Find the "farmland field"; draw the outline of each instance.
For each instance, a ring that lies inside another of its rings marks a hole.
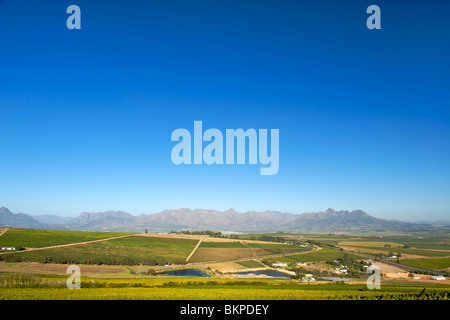
[[[342,241],[338,243],[341,246],[354,246],[373,247],[380,248],[388,250],[392,249],[396,249],[402,247],[401,243],[392,242],[388,240],[389,241],[378,241],[350,240],[345,240],[347,241]],[[390,247],[385,247],[385,245],[387,245]]]
[[[389,241],[391,241],[405,245],[411,246],[413,248],[422,249],[445,250],[450,250],[450,239],[444,238],[428,238],[406,237],[388,237]],[[381,243],[384,240],[380,240]]]
[[[131,265],[138,264],[155,265],[168,263],[175,264],[183,264],[189,254],[197,244],[196,240],[151,237],[132,236],[124,238],[115,239],[99,242],[71,246],[70,249],[66,248],[54,248],[36,251],[29,251],[0,255],[0,260],[7,261],[33,261],[42,262],[94,264],[109,264],[116,265],[120,264]]]
[[[344,246],[354,246],[372,248],[379,248],[385,250],[406,250],[405,253],[408,253],[408,249],[412,252],[419,250],[418,252],[424,253],[420,250],[422,249],[441,251],[446,251],[450,254],[450,239],[442,238],[435,239],[431,238],[403,237],[386,237],[382,238],[364,237],[356,238],[344,240],[339,242],[339,245]]]
[[[278,233],[277,242],[273,242],[274,235],[262,235],[266,241],[238,241],[228,238],[155,234],[135,234],[11,229],[0,237],[5,246],[22,239],[28,243],[26,251],[0,253],[0,299],[181,299],[185,300],[202,299],[280,299],[284,300],[295,299],[449,299],[450,281],[433,282],[430,275],[421,275],[420,280],[408,279],[409,272],[403,272],[403,283],[390,277],[382,280],[382,291],[368,290],[365,281],[368,276],[363,269],[355,269],[364,258],[356,254],[348,253],[335,248],[336,244],[364,251],[370,248],[382,251],[404,251],[427,254],[428,259],[410,259],[406,256],[400,261],[406,265],[416,266],[428,270],[440,270],[450,267],[447,247],[448,239],[422,239],[403,237],[386,238],[321,235],[297,235]],[[283,272],[295,277],[297,272],[319,275],[325,274],[332,275],[337,263],[341,264],[346,260],[352,268],[350,284],[335,284],[322,280],[309,284],[301,281],[301,276],[280,280],[259,275],[252,279],[239,279],[234,272],[252,268]],[[78,265],[82,273],[82,290],[67,290],[66,285],[68,263]],[[210,274],[213,278],[200,278],[169,276],[164,273],[182,269],[196,269]],[[273,267],[272,262],[311,262],[300,267],[291,265]],[[305,243],[310,240],[307,247],[282,243],[294,239]],[[64,247],[46,247],[60,244],[69,245]],[[423,288],[427,289],[426,294],[421,295]],[[187,264],[185,259],[192,254]],[[411,245],[417,243],[417,248]]]
[[[330,261],[338,259],[343,257],[346,253],[339,250],[324,248],[324,249],[317,251],[303,254],[291,255],[280,257],[268,259],[269,261],[274,262],[305,262],[326,261]],[[346,255],[350,258],[357,259],[361,259],[361,257],[356,255],[348,254]]]
[[[68,244],[72,243],[89,241],[110,238],[129,234],[131,233],[107,232],[94,232],[72,231],[43,230],[29,229],[10,229],[0,237],[0,246],[19,246],[33,248],[38,248],[50,246]]]
[[[283,249],[287,249],[291,248],[294,249],[299,250],[299,251],[303,249],[302,247],[289,245],[281,243],[266,243],[257,242],[253,243],[247,243],[248,246],[254,248],[263,248],[267,249],[270,248],[275,249],[273,248]]]
[[[198,248],[194,254],[189,261],[189,262],[193,263],[197,262],[220,261],[227,261],[240,259],[251,258],[255,258],[257,257],[271,254],[272,253],[263,249],[255,248],[222,248],[221,250],[217,250],[217,248]]]
[[[238,264],[243,266],[247,268],[257,268],[266,267],[263,264],[255,260],[245,260],[247,261],[243,261],[237,262]]]
[[[439,251],[422,249],[404,248],[388,248],[372,246],[365,246],[362,242],[361,245],[352,245],[351,247],[359,251],[364,251],[361,249],[376,250],[382,252],[389,252],[405,254],[421,256],[428,257],[446,257],[450,255],[450,251]]]
[[[423,289],[422,286],[401,285],[386,285],[380,290],[369,290],[363,285],[333,284],[329,283],[313,285],[305,285],[288,280],[272,281],[250,280],[228,280],[224,279],[212,280],[202,280],[198,278],[172,278],[140,279],[135,281],[128,279],[96,279],[97,286],[88,282],[82,282],[81,290],[69,290],[61,285],[61,279],[55,278],[47,280],[49,287],[41,288],[2,287],[0,291],[0,299],[13,299],[66,300],[70,299],[83,300],[105,300],[112,299],[127,300],[131,299],[136,300],[142,299],[153,300],[194,300],[199,299],[226,300],[230,299],[237,300],[287,300],[336,299],[385,299],[389,300],[400,299],[449,299],[448,286],[431,285],[425,294],[421,293]]]
[[[421,268],[429,269],[434,270],[438,270],[448,268],[450,268],[450,258],[438,258],[436,259],[402,259],[400,263],[404,264]]]
[[[202,242],[199,247],[200,248],[248,248],[243,243],[239,242],[235,241],[237,242]]]

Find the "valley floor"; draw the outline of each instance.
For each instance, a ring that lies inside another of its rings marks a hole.
[[[282,242],[268,241],[264,235],[259,237],[267,240],[218,238],[203,235],[121,234],[47,231],[18,229],[6,229],[0,237],[0,245],[9,245],[21,241],[34,245],[22,251],[4,252],[0,255],[0,299],[14,300],[29,299],[57,300],[61,299],[100,300],[107,299],[134,300],[143,299],[164,300],[231,299],[258,300],[387,299],[409,300],[424,299],[440,300],[450,298],[450,280],[433,280],[433,270],[417,273],[412,270],[414,263],[434,268],[441,273],[448,269],[447,260],[450,253],[445,246],[447,239],[434,239],[425,241],[406,238],[378,239],[358,237],[313,235],[285,235]],[[363,270],[370,265],[377,266],[381,272],[381,289],[369,290],[366,282],[369,275]],[[81,290],[67,288],[67,267],[73,264],[79,266],[81,273]],[[385,251],[403,252],[411,266],[378,256]],[[165,271],[196,270],[209,277],[177,276],[168,276]],[[345,245],[345,250],[340,249],[339,244]],[[417,245],[404,248],[406,244]]]

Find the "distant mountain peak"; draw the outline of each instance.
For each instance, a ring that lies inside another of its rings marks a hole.
[[[22,227],[26,228],[31,227],[35,228],[36,227],[46,227],[46,225],[40,222],[33,218],[29,215],[21,213],[14,214],[6,207],[2,206],[0,209],[0,226],[11,227]]]
[[[84,212],[79,215],[79,217],[74,219],[76,221],[80,223],[84,223],[86,224],[91,223],[95,221],[109,219],[131,219],[135,217],[125,211],[117,210],[119,211],[110,210],[109,211],[101,212]]]
[[[7,214],[12,214],[12,212],[7,208],[3,206],[1,207],[0,208],[0,213]]]
[[[369,216],[369,214],[362,210],[356,209],[358,210],[354,210],[350,212],[351,214],[355,215],[364,216],[362,217]]]
[[[304,219],[318,219],[341,218],[355,218],[357,217],[362,218],[371,218],[375,219],[365,212],[361,210],[356,210],[352,211],[344,210],[337,211],[331,208],[328,209],[320,212],[304,213],[299,216],[303,218]]]
[[[171,210],[165,210],[161,212],[152,214],[135,216],[120,210],[116,211],[112,210],[101,212],[83,212],[76,218],[65,218],[47,215],[33,217],[20,213],[14,214],[5,207],[0,207],[0,226],[51,229],[63,229],[93,231],[99,231],[142,232],[147,229],[153,232],[167,232],[173,230],[204,230],[219,231],[223,230],[245,232],[272,232],[281,230],[289,232],[312,233],[328,233],[338,232],[349,233],[382,232],[387,230],[408,231],[438,230],[437,226],[379,219],[371,216],[362,210],[337,210],[329,208],[324,211],[299,214],[268,210],[260,212],[256,211],[238,212],[232,208],[222,211],[206,209],[193,209],[183,208]],[[443,226],[440,230],[450,231],[450,227]]]

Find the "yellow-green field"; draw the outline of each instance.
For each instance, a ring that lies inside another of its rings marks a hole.
[[[355,290],[340,290],[334,293],[333,289],[309,290],[304,290],[289,288],[264,288],[246,287],[242,288],[232,287],[218,287],[203,288],[178,287],[174,288],[107,288],[71,290],[58,288],[58,289],[49,288],[41,289],[3,289],[0,292],[0,299],[29,300],[150,300],[262,300],[326,300],[371,299],[380,300],[384,299],[391,300],[415,300],[424,299],[449,300],[449,292],[434,289],[422,297],[419,296],[421,290],[410,290],[407,292],[387,292],[367,291],[363,292]]]
[[[7,287],[0,288],[0,299],[51,300],[108,300],[113,299],[130,300],[196,300],[200,299],[223,300],[235,299],[240,300],[274,300],[349,299],[386,299],[390,300],[405,299],[450,299],[450,287],[436,285],[430,286],[424,291],[424,285],[395,285],[389,284],[383,285],[381,290],[368,290],[366,286],[361,284],[334,284],[330,283],[310,285],[288,280],[250,280],[208,279],[176,277],[168,278],[162,278],[132,279],[127,278],[119,279],[95,279],[93,284],[84,278],[80,290],[74,289],[70,290],[65,287],[63,279],[59,278],[46,278],[47,287],[28,288],[24,287]]]

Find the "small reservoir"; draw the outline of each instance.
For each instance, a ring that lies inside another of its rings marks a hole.
[[[195,277],[211,277],[210,275],[202,271],[195,269],[179,269],[181,270],[176,270],[159,273],[158,274],[158,275],[175,276]]]

